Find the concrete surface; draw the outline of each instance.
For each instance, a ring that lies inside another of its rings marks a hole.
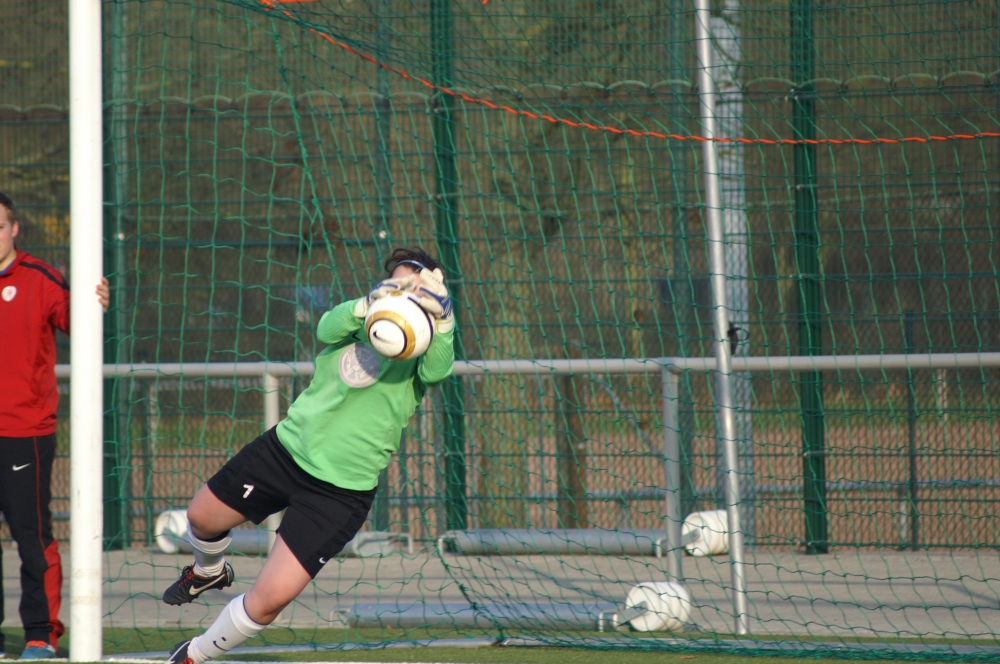
[[[995,637],[1000,631],[1000,555],[995,551],[940,553],[886,551],[880,552],[843,551],[822,556],[808,556],[794,551],[750,551],[747,578],[751,631],[759,635],[781,635],[970,638]],[[666,579],[665,562],[652,557],[623,558],[587,556],[445,556],[444,562],[430,551],[411,555],[397,554],[383,558],[341,558],[330,562],[304,594],[280,616],[277,624],[298,627],[333,627],[331,612],[358,604],[380,603],[392,607],[474,601],[482,603],[591,604],[622,602],[629,588],[638,582]],[[232,559],[238,582],[225,591],[209,591],[202,601],[183,607],[169,607],[158,600],[164,588],[173,582],[190,557],[155,553],[142,548],[105,554],[105,626],[207,626],[227,601],[249,588],[264,559],[239,556]],[[691,630],[732,632],[729,558],[684,558],[684,573],[694,606]],[[18,626],[19,564],[15,548],[3,548],[3,583],[8,626]],[[63,621],[67,621],[69,584],[68,547],[64,547]]]

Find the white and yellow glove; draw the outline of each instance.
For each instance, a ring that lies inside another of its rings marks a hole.
[[[403,277],[383,280],[374,286],[367,296],[358,300],[353,310],[353,315],[358,318],[365,318],[371,303],[378,299],[389,296],[392,293],[400,291],[413,291],[416,274],[414,273]]]
[[[454,326],[454,318],[452,302],[447,288],[444,283],[444,275],[440,267],[433,270],[425,268],[420,271],[421,284],[416,293],[419,303],[436,321],[436,330],[443,333],[452,330]]]

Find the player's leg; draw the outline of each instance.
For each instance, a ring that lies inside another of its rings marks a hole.
[[[50,483],[56,443],[54,435],[2,440],[5,453],[0,474],[4,497],[2,508],[13,538],[17,542],[21,565],[21,594],[20,611],[27,646],[21,658],[54,657],[56,652],[57,641],[65,630],[58,617],[61,597],[62,573],[58,544],[53,537],[50,507]]]
[[[282,489],[282,478],[273,471],[272,447],[279,444],[272,428],[243,448],[218,471],[196,495],[188,510],[188,538],[192,546],[195,563],[183,569],[180,578],[163,593],[163,601],[168,604],[177,605],[191,602],[208,589],[220,589],[230,586],[234,579],[233,569],[224,559],[231,540],[230,529],[248,520],[260,524],[269,514],[282,510],[287,504],[287,492]]]
[[[5,638],[3,632],[0,630],[0,660],[5,656]],[[5,618],[4,609],[4,602],[3,593],[0,591],[0,624],[1,626]],[[0,551],[0,579],[3,579],[2,570],[2,551]],[[4,510],[0,509],[0,513]],[[2,490],[1,486],[0,490]]]
[[[275,545],[251,590],[232,601],[205,634],[180,644],[172,652],[167,664],[201,664],[207,660],[223,655],[257,634],[294,600],[330,559],[338,554],[357,533],[364,523],[374,498],[374,490],[365,492],[343,490],[311,477],[295,464],[283,447],[274,447],[272,473],[295,487],[280,527]]]
[[[7,510],[9,509],[10,501],[14,499],[14,495],[9,488],[9,482],[6,481],[8,468],[13,466],[8,460],[8,454],[6,453],[9,449],[8,443],[11,439],[4,437],[0,437],[0,513],[3,513],[5,520],[11,519],[7,514]],[[0,593],[0,625],[5,621],[4,602],[4,593]],[[5,653],[5,637],[2,631],[0,631],[0,657],[3,657]],[[2,578],[2,552],[0,552],[0,578]]]
[[[281,611],[301,593],[313,578],[297,559],[279,534],[254,585],[248,593],[239,596],[229,603],[209,629],[203,634],[176,647],[168,662],[176,664],[201,664],[206,661],[224,655],[256,635],[275,619]]]
[[[247,521],[247,517],[218,498],[206,483],[197,493],[189,506],[187,513],[190,533],[203,540],[212,540],[228,533],[230,529]]]
[[[246,593],[244,603],[247,613],[255,622],[266,625],[272,623],[284,608],[294,600],[305,588],[314,577],[302,565],[279,534],[266,562],[251,590]]]
[[[191,544],[195,561],[194,565],[186,566],[182,571],[181,577],[164,592],[163,601],[168,604],[177,605],[191,602],[206,590],[226,588],[232,584],[235,576],[231,566],[225,562],[225,554],[231,542],[230,529],[247,521],[247,517],[221,501],[206,484],[199,490],[188,509],[188,539]]]

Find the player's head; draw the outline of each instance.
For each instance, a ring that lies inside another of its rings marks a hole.
[[[443,268],[440,262],[420,247],[404,248],[399,246],[385,259],[384,266],[388,277],[393,278],[404,277],[414,273],[418,273],[424,268],[431,270]]]
[[[11,262],[15,256],[14,240],[20,231],[16,213],[16,209],[13,201],[6,193],[0,192],[0,269],[4,268]]]

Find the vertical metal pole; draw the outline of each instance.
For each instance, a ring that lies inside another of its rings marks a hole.
[[[673,271],[669,284],[676,332],[675,355],[688,358],[696,353],[697,332],[691,264],[688,243],[688,215],[690,203],[691,149],[687,144],[668,141],[666,147],[672,158],[671,174],[676,198],[673,217],[672,259]],[[677,429],[679,438],[681,471],[681,514],[686,514],[696,510],[697,505],[690,467],[692,436],[694,427],[693,402],[690,373],[680,376],[676,397],[679,409]],[[690,43],[684,15],[690,11],[688,0],[670,0],[669,33],[667,78],[678,82],[686,80],[688,72],[686,64]],[[668,116],[672,123],[671,130],[684,136],[689,133],[689,109],[679,87],[671,91],[668,103]]]
[[[378,139],[378,152],[375,165],[375,181],[378,199],[378,227],[375,231],[375,244],[379,247],[391,245],[390,229],[392,198],[392,181],[390,160],[391,156],[390,136],[391,130],[391,104],[389,78],[386,69],[378,68],[378,91],[380,96],[375,105],[375,128]],[[389,36],[386,19],[388,0],[377,0],[376,5],[377,52],[381,61],[388,61]]]
[[[388,531],[390,524],[389,497],[389,486],[388,469],[386,468],[379,474],[377,484],[377,489],[372,511],[372,524],[375,531]]]
[[[104,497],[103,514],[103,545],[105,550],[120,550],[125,546],[124,533],[126,528],[124,518],[125,509],[122,492],[123,478],[125,471],[122,456],[124,434],[119,416],[119,377],[114,376],[103,379],[103,405],[102,410],[104,419],[103,466]],[[105,314],[106,324],[104,328],[104,354],[111,362],[118,363],[119,337],[119,328],[117,324],[117,312],[112,310]],[[114,234],[108,230],[110,219],[105,217],[105,263],[114,263]],[[118,289],[115,278],[111,283],[113,292]]]
[[[585,455],[585,439],[581,414],[582,407],[579,382],[573,375],[564,375],[557,378],[563,429],[557,437],[557,520],[560,528],[588,528],[588,508],[586,500]]]
[[[913,370],[907,368],[908,432],[908,512],[909,522],[907,530],[910,547],[914,550],[918,550],[920,539],[918,501],[918,469],[917,446],[917,416],[918,418]],[[914,312],[907,312],[905,322],[905,336],[906,354],[915,354],[914,321]]]
[[[794,146],[796,248],[799,311],[798,330],[800,356],[821,354],[821,293],[816,186],[816,145],[800,143]],[[808,553],[820,554],[829,552],[826,482],[822,373],[813,371],[800,373],[803,451],[803,486],[805,518],[805,546]],[[794,138],[802,140],[815,140],[815,93],[811,82],[814,77],[814,58],[812,0],[791,0],[791,59],[795,88],[793,94],[793,122]]]
[[[376,158],[374,178],[377,194],[378,216],[378,225],[373,235],[376,247],[388,249],[391,245],[390,223],[392,199],[392,185],[390,161],[391,106],[389,80],[386,69],[378,68],[378,86],[379,96],[375,104],[375,131],[378,142],[378,153]],[[390,517],[388,469],[383,469],[378,478],[376,495],[372,511],[374,531],[385,531],[389,529]],[[376,15],[377,52],[380,60],[384,61],[388,59],[388,40],[386,16],[388,0],[376,0]]]
[[[263,379],[265,428],[269,430],[280,422],[280,380],[275,374],[265,373]],[[273,548],[276,537],[276,531],[280,525],[283,512],[278,512],[267,517],[265,524],[267,530],[268,552]]]
[[[406,430],[404,429],[401,436],[397,457],[399,466],[399,521],[402,533],[408,533],[410,524],[409,511],[409,497],[410,481],[407,464],[408,460],[407,439]]]
[[[460,320],[462,293],[461,286],[462,274],[459,257],[456,205],[457,179],[452,97],[439,92],[433,98],[433,134],[436,174],[435,211],[436,235],[440,258],[444,266],[448,285],[454,305],[456,327],[454,343],[456,361],[465,359]],[[465,417],[463,384],[460,377],[451,376],[441,385],[444,421],[444,455],[446,524],[448,529],[466,529],[468,520],[466,481]],[[449,89],[452,85],[452,16],[450,0],[431,0],[431,41],[433,56],[433,83]]]
[[[125,257],[123,244],[125,237],[122,220],[125,184],[125,169],[127,158],[126,129],[124,119],[125,107],[119,102],[125,83],[127,60],[123,41],[125,32],[125,3],[112,1],[108,6],[112,31],[110,43],[112,64],[107,83],[108,97],[115,102],[107,114],[110,141],[106,146],[108,177],[106,192],[109,204],[105,211],[105,264],[115,266],[111,276],[112,308],[106,316],[105,335],[105,356],[113,363],[122,363],[126,349],[122,339],[125,328]],[[105,490],[104,533],[106,550],[128,547],[130,532],[131,496],[130,486],[131,442],[128,426],[128,399],[120,377],[105,378]]]
[[[103,469],[102,365],[103,319],[101,308],[94,295],[94,288],[103,274],[102,247],[103,196],[102,39],[100,0],[69,0],[70,161],[71,267],[71,335],[70,339],[71,379],[70,427],[71,437],[71,511],[70,534],[71,556],[70,601],[70,657],[72,661],[93,662],[102,658],[102,609]]]
[[[536,378],[538,388],[537,399],[537,427],[536,458],[538,466],[538,487],[547,487],[548,478],[546,470],[547,446],[546,428],[544,418],[547,411],[545,401],[545,389],[546,379],[539,374]],[[545,497],[545,492],[539,488],[538,493],[539,497],[537,504],[541,506],[540,524],[530,524],[545,527],[558,527],[558,508],[554,512],[557,520],[555,526],[550,521],[549,514],[553,512],[550,508],[551,501]]]
[[[661,380],[663,396],[662,411],[664,446],[665,493],[665,528],[668,545],[667,558],[667,572],[671,579],[679,582],[683,582],[682,560],[683,548],[681,544],[682,524],[681,464],[680,459],[679,402],[677,398],[679,382],[679,376],[664,366],[661,370]]]
[[[746,202],[746,170],[745,145],[738,143],[716,144],[719,164],[723,225],[726,241],[727,300],[730,322],[745,333],[745,338],[734,351],[745,358],[750,353],[749,220]],[[724,0],[712,18],[709,26],[713,48],[713,77],[718,95],[715,116],[718,135],[724,138],[735,138],[743,135],[744,95],[740,72],[743,59],[740,19],[740,0]],[[731,377],[736,413],[736,429],[739,442],[741,518],[744,535],[749,544],[756,540],[756,500],[754,476],[754,459],[751,375],[742,371]]]
[[[704,213],[707,231],[709,267],[712,297],[714,350],[716,360],[715,395],[719,437],[723,446],[726,478],[725,492],[732,571],[732,586],[735,621],[734,629],[736,634],[746,634],[749,630],[746,590],[744,537],[740,521],[740,488],[738,448],[732,387],[726,294],[725,238],[721,212],[722,205],[716,147],[715,92],[711,71],[712,65],[712,47],[709,34],[710,0],[695,0],[697,53],[699,62],[698,81],[702,135],[709,139],[703,142],[703,165],[705,182]]]
[[[128,134],[126,123],[127,107],[119,101],[112,109],[112,145],[114,176],[114,235],[113,239],[115,280],[114,299],[114,319],[117,341],[116,353],[113,357],[116,363],[124,362],[131,357],[131,350],[125,340],[127,323],[125,314],[127,288],[124,213],[127,186]],[[132,442],[130,426],[129,396],[133,393],[131,389],[123,390],[119,384],[116,405],[116,436],[119,466],[122,470],[119,474],[122,520],[124,527],[121,538],[121,548],[128,548],[130,541],[132,505],[133,500],[132,481]],[[111,40],[114,62],[111,99],[123,100],[127,83],[128,67],[126,2],[111,2],[110,6],[115,34]]]
[[[155,519],[153,508],[153,482],[157,447],[158,425],[158,394],[157,379],[150,380],[147,392],[147,413],[144,419],[146,423],[143,439],[142,451],[143,457],[143,494],[146,519],[146,546],[153,546],[154,527]]]

